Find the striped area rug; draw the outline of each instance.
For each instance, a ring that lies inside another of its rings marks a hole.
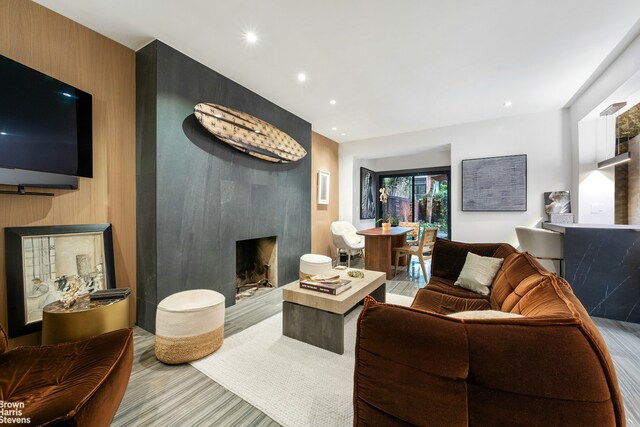
[[[352,426],[353,420],[352,398],[356,323],[360,308],[356,308],[345,320],[345,353],[340,355],[309,345],[282,335],[282,313],[277,314],[227,339],[217,352],[206,358],[190,363],[197,369],[254,406],[285,427],[320,426]],[[387,294],[387,302],[402,305],[409,305],[413,298]]]

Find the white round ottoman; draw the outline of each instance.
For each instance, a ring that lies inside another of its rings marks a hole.
[[[199,289],[180,292],[163,299],[157,307],[156,325],[155,353],[158,360],[168,364],[179,364],[199,359],[216,351],[222,344],[224,337],[225,300],[224,295],[211,290]]]
[[[320,274],[332,269],[332,261],[330,257],[321,255],[313,254],[306,254],[300,257],[300,265],[299,276],[300,280],[304,280],[308,279],[313,276]]]

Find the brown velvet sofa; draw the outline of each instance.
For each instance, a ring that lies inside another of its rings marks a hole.
[[[418,292],[410,308],[378,303],[368,296],[358,321],[354,394],[354,425],[359,426],[600,426],[625,426],[624,410],[612,361],[601,334],[565,280],[547,271],[530,255],[518,252],[508,244],[468,244],[438,240],[433,251],[431,281]],[[505,258],[504,262],[494,281],[490,295],[485,297],[454,285],[469,251],[480,255]],[[452,312],[489,309],[521,314],[522,318],[496,319],[458,319],[446,316]]]
[[[7,340],[4,330],[0,327],[0,400],[4,402],[16,402],[25,404],[19,415],[3,415],[8,418],[29,418],[29,426],[109,426],[125,393],[132,367],[133,355],[132,329],[122,329],[87,339],[78,341],[47,346],[25,346],[6,352]]]

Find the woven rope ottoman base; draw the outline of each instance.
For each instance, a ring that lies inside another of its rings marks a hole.
[[[163,299],[158,306],[156,317],[156,329],[155,352],[157,359],[168,364],[177,364],[184,363],[199,359],[214,352],[222,345],[224,338],[224,328],[225,300],[223,295],[215,291],[199,289],[180,292]]]

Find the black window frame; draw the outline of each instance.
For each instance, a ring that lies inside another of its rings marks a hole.
[[[415,201],[415,184],[414,180],[416,176],[427,175],[446,175],[447,177],[448,190],[447,205],[447,222],[448,226],[447,235],[447,239],[451,240],[452,225],[451,222],[451,190],[452,186],[451,179],[451,169],[450,165],[445,167],[440,167],[400,170],[384,171],[376,172],[378,179],[378,188],[382,188],[384,178],[407,177],[411,177],[411,194],[412,206]],[[383,212],[382,203],[378,200],[376,212],[376,221],[381,220],[381,213]],[[413,218],[413,208],[410,216]]]

